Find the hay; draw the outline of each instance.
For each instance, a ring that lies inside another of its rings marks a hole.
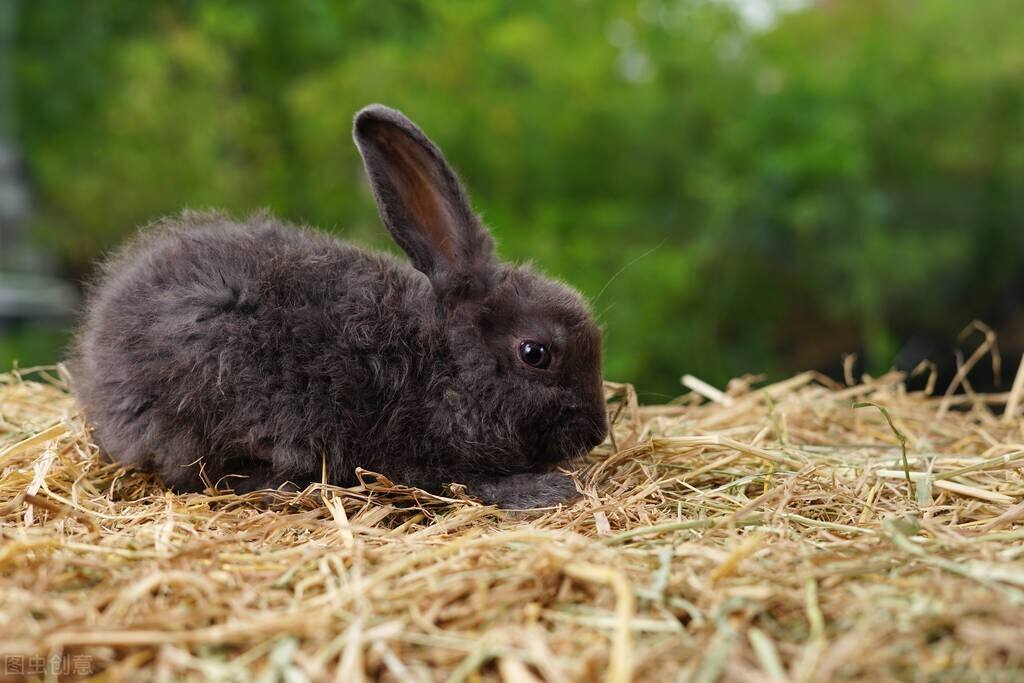
[[[997,409],[1008,401],[1019,406],[1021,383],[1007,396],[907,394],[898,374],[843,387],[810,373],[755,390],[750,379],[733,382],[725,394],[694,380],[695,392],[672,405],[639,407],[629,386],[609,385],[615,433],[582,476],[585,498],[569,508],[524,514],[500,512],[464,499],[431,496],[368,474],[357,488],[318,487],[274,498],[167,494],[145,476],[99,461],[61,380],[53,371],[0,375],[0,651],[8,677],[47,667],[109,680],[499,680],[517,683],[540,681],[772,681],[1021,680],[1024,670],[1024,418],[1001,419]]]

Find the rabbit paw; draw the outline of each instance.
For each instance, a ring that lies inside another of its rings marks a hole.
[[[526,473],[503,476],[492,479],[473,482],[468,488],[468,493],[489,504],[494,504],[503,509],[527,509],[553,506],[569,502],[580,495],[572,479],[566,475],[555,472],[549,473]]]

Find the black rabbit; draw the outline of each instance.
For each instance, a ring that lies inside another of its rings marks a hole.
[[[570,478],[552,469],[581,456],[604,440],[608,428],[601,376],[601,335],[584,301],[575,291],[526,267],[496,261],[491,237],[472,210],[461,184],[435,145],[402,113],[374,104],[357,113],[353,131],[386,226],[415,268],[384,254],[368,252],[319,232],[288,226],[263,213],[240,223],[216,214],[184,213],[147,229],[106,264],[90,291],[72,365],[76,394],[103,450],[119,462],[155,472],[165,484],[182,491],[200,491],[210,482],[242,492],[321,480],[324,463],[329,483],[353,485],[356,466],[379,472],[398,482],[438,492],[444,483],[465,483],[470,494],[504,507],[531,507],[557,504],[578,495]]]

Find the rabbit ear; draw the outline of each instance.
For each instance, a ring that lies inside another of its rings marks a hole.
[[[472,210],[462,186],[440,151],[411,121],[398,111],[379,105],[369,105],[355,116],[353,137],[363,159],[382,219],[396,243],[409,255],[415,267],[429,276],[435,286],[481,286],[493,263],[493,241]]]

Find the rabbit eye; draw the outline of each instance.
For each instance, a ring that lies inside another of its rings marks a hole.
[[[538,342],[532,341],[523,341],[519,346],[519,356],[523,362],[532,367],[539,369],[545,369],[550,366],[551,359],[551,355],[546,346]]]

